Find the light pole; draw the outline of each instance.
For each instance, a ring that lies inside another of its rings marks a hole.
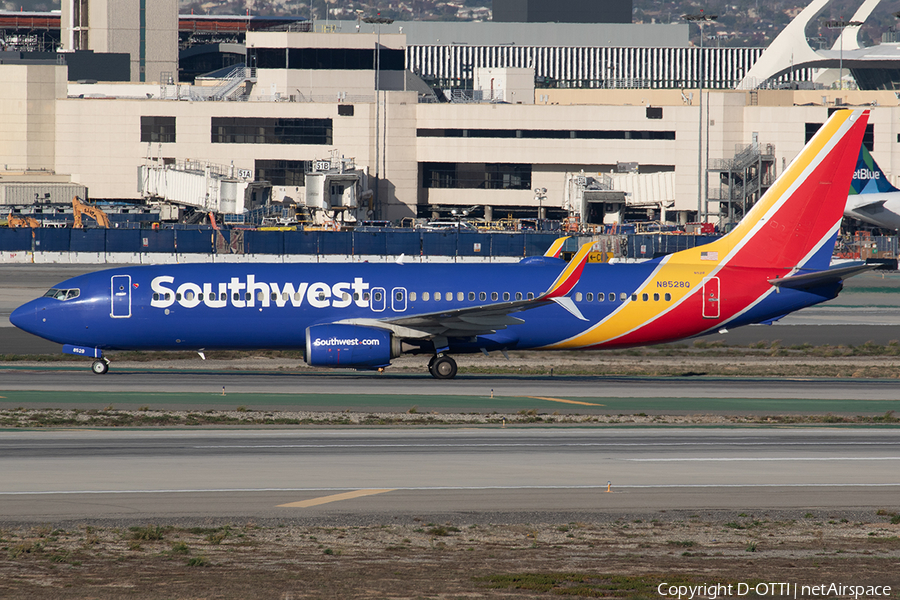
[[[689,22],[694,22],[698,25],[700,37],[699,78],[699,109],[698,132],[698,215],[697,219],[700,223],[704,217],[704,212],[703,191],[703,171],[704,171],[702,158],[703,154],[703,98],[704,76],[703,53],[703,30],[702,28],[705,23],[718,19],[718,15],[707,15],[702,11],[697,14],[687,14],[682,17]]]
[[[380,174],[379,161],[380,163],[379,147],[380,125],[380,37],[381,25],[387,25],[392,23],[393,19],[381,17],[379,13],[379,16],[362,18],[363,22],[375,25],[377,34],[375,51],[374,53],[376,108],[375,139],[375,173],[374,206],[376,215],[380,216],[381,207],[379,201]]]
[[[839,59],[839,89],[843,91],[843,30],[848,27],[858,27],[863,25],[863,22],[855,21],[844,21],[842,18],[837,20],[829,20],[824,23],[826,28],[834,30],[840,30],[839,39],[840,58]]]

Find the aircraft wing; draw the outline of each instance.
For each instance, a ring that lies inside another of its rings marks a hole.
[[[560,305],[577,318],[586,320],[567,295],[574,287],[580,277],[593,244],[589,242],[583,245],[549,288],[536,298],[492,303],[451,310],[447,310],[381,319],[346,319],[337,323],[361,325],[391,330],[400,337],[415,339],[469,337],[494,333],[511,325],[524,323],[512,314],[553,303]]]
[[[876,208],[884,206],[886,199],[882,197],[878,197],[868,201],[865,200],[864,196],[857,196],[854,200],[851,210]]]
[[[822,271],[811,273],[784,277],[769,280],[769,283],[777,287],[781,287],[793,289],[805,289],[831,283],[837,283],[852,276],[881,267],[883,265],[877,264],[863,264],[853,266],[834,268]]]

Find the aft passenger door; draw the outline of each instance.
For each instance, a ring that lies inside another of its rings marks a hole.
[[[720,281],[718,277],[713,277],[705,281],[703,288],[703,297],[702,314],[703,318],[712,319],[716,319],[720,318]]]
[[[113,318],[129,318],[131,315],[131,279],[130,275],[116,275],[111,278],[111,311],[110,316]]]

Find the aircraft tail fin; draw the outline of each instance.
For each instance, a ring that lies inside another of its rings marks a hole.
[[[869,113],[865,110],[837,110],[831,116],[768,190],[729,234],[712,243],[694,248],[697,262],[709,261],[724,265],[781,269],[823,269],[828,267],[840,225]]]
[[[851,185],[849,195],[871,194],[878,193],[896,192],[899,190],[892,185],[869,152],[865,145],[861,145],[859,156]]]

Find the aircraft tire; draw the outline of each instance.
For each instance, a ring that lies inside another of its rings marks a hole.
[[[456,376],[458,369],[455,360],[448,356],[438,356],[434,361],[430,369],[433,376],[438,379],[451,379]]]
[[[92,363],[92,372],[96,374],[100,375],[104,374],[108,372],[109,366],[107,362],[103,360],[97,360]]]

